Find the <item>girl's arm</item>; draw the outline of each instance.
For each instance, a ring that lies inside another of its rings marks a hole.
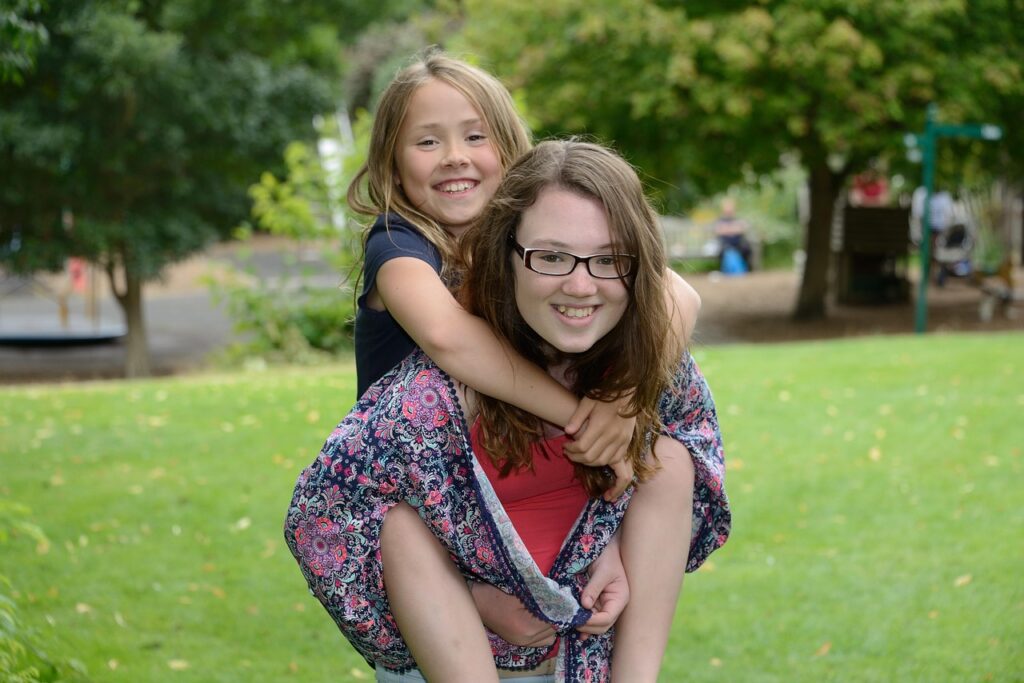
[[[418,259],[401,257],[389,260],[378,269],[375,286],[383,305],[416,343],[435,363],[456,380],[480,392],[528,411],[544,420],[560,426],[567,425],[578,405],[578,399],[540,368],[523,358],[495,334],[483,320],[468,313],[455,299],[430,265]]]

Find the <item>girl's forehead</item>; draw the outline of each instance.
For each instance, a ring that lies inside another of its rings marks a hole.
[[[417,87],[411,95],[406,114],[406,122],[411,118],[427,120],[449,121],[453,119],[462,119],[486,122],[486,117],[469,96],[461,89],[445,81],[434,78],[430,78]]]

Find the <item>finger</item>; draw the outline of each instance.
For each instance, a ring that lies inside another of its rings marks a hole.
[[[608,612],[595,612],[587,622],[577,628],[578,632],[594,635],[600,635],[607,632],[614,623],[615,619]]]
[[[634,472],[632,466],[627,462],[623,460],[609,466],[612,470],[615,476],[615,481],[612,487],[605,492],[604,499],[609,502],[618,499],[633,481]]]
[[[583,607],[587,609],[592,609],[596,601],[597,597],[600,593],[601,587],[594,587],[594,583],[590,583],[584,590],[581,595],[580,602]]]
[[[596,442],[600,435],[599,432],[590,429],[589,419],[574,436],[573,441],[566,445],[574,451],[583,454],[584,454],[592,451]],[[587,464],[590,464],[589,459]]]
[[[597,402],[590,399],[584,398],[580,402],[576,410],[563,430],[571,436],[580,436],[585,430],[585,424]]]
[[[566,444],[564,449],[570,460],[591,466],[603,466],[611,464],[616,458],[618,451],[616,447],[606,439],[600,439],[595,431],[593,438],[582,437],[578,440]]]

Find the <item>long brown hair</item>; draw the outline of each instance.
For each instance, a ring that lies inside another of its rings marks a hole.
[[[666,258],[656,216],[646,198],[635,170],[612,150],[590,143],[571,140],[542,142],[510,168],[491,203],[463,240],[464,259],[470,264],[459,297],[466,309],[481,317],[527,359],[544,368],[565,360],[568,364],[567,377],[576,395],[608,400],[632,391],[631,411],[637,418],[636,431],[627,455],[641,481],[654,470],[643,456],[652,441],[651,434],[660,427],[658,401],[679,359],[674,335],[670,333],[665,293]],[[523,214],[546,188],[559,188],[599,201],[606,211],[615,252],[636,255],[635,270],[624,280],[631,299],[620,322],[586,352],[560,356],[525,322],[516,305],[513,241]],[[542,420],[516,407],[485,396],[479,398],[483,445],[503,473],[530,466],[530,444],[543,438]],[[576,465],[576,473],[591,495],[599,495],[612,483],[602,470]]]
[[[483,70],[449,56],[435,46],[417,55],[412,62],[398,73],[380,97],[374,119],[367,159],[350,183],[347,193],[347,203],[352,210],[367,215],[397,213],[417,227],[442,255],[443,273],[453,266],[456,254],[455,241],[434,218],[423,213],[413,206],[397,182],[396,151],[400,129],[405,119],[412,96],[423,85],[432,80],[440,81],[454,88],[466,97],[486,123],[489,137],[499,157],[503,172],[530,147],[530,136],[507,89],[493,76]]]

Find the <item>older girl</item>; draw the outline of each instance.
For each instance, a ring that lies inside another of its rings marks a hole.
[[[608,680],[611,642],[608,633],[583,640],[575,629],[590,617],[579,601],[588,566],[611,540],[625,510],[628,494],[611,503],[596,496],[610,484],[595,471],[571,466],[562,456],[563,439],[530,414],[455,384],[426,357],[414,354],[369,389],[299,480],[286,523],[286,538],[312,588],[356,648],[373,663],[400,672],[418,663],[430,680],[496,680],[495,664],[509,670],[541,670],[552,647],[515,647],[491,635],[491,645],[464,585],[421,585],[422,602],[434,606],[435,628],[425,628],[422,614],[407,624],[391,610],[387,552],[379,545],[384,521],[401,502],[417,510],[462,574],[513,595],[536,617],[558,632],[557,680]],[[543,143],[512,168],[470,243],[471,267],[463,290],[469,310],[503,333],[509,344],[576,395],[611,396],[628,390],[642,435],[662,427],[672,438],[657,436],[655,454],[688,463],[698,482],[680,493],[687,510],[696,509],[692,561],[695,566],[725,539],[729,514],[722,487],[723,463],[715,415],[705,383],[686,354],[676,369],[680,349],[668,331],[669,317],[663,296],[665,269],[658,227],[633,170],[616,155],[592,144]],[[651,471],[642,440],[630,445],[628,458],[642,478]],[[541,501],[551,524],[541,526],[522,502]],[[453,619],[463,627],[451,631],[442,625]]]

